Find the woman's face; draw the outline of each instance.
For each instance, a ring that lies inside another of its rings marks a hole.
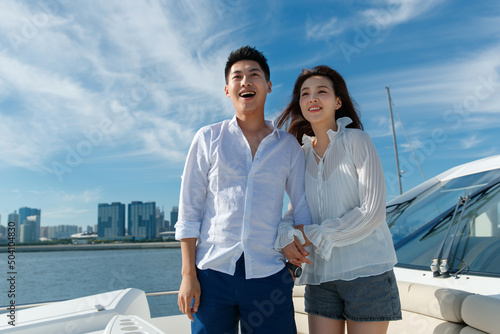
[[[332,124],[335,128],[335,111],[341,107],[341,99],[335,95],[335,93],[332,82],[329,78],[322,76],[313,76],[304,81],[300,91],[300,106],[304,118],[312,124],[321,123]]]

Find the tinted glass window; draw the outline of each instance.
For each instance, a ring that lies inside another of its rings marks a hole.
[[[465,271],[471,273],[500,275],[500,228],[499,223],[500,201],[500,170],[486,172],[466,176],[436,185],[407,202],[387,208],[387,221],[392,233],[400,266],[407,266],[420,267],[428,269],[432,260],[441,251],[440,259],[447,258],[450,272]]]

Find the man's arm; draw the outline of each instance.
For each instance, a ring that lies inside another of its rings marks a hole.
[[[275,243],[275,250],[281,250],[285,257],[290,262],[296,265],[299,265],[305,262],[311,264],[310,260],[306,258],[309,254],[304,247],[310,244],[307,239],[304,239],[303,233],[297,231],[297,226],[294,230],[293,209],[290,202],[289,205],[289,209],[279,225],[278,232],[278,236]]]
[[[196,269],[196,249],[197,241],[200,235],[201,224],[207,189],[208,182],[207,177],[209,167],[208,156],[204,139],[199,131],[193,140],[187,157],[182,179],[181,186],[179,208],[179,219],[175,225],[176,233],[176,239],[181,241],[182,267],[181,271],[182,279],[178,297],[178,303],[180,311],[186,314],[191,321],[193,321],[193,313],[196,313],[200,302],[201,287],[197,278]]]
[[[306,165],[304,152],[297,142],[294,139],[295,154],[286,185],[286,191],[290,199],[290,209],[288,213],[293,216],[293,224],[310,225],[312,221],[305,193],[305,167]],[[310,242],[306,239],[304,244],[299,241],[298,236],[302,239],[305,237],[303,230],[299,229],[299,236],[295,235],[293,243],[289,244],[281,250],[288,259],[293,259],[291,262],[296,265],[306,262],[310,264],[312,263],[305,257],[310,254],[302,247]],[[292,231],[288,233],[294,234]]]
[[[196,244],[197,238],[186,238],[181,240],[182,270],[181,268],[182,279],[178,295],[178,303],[180,311],[186,314],[191,321],[193,321],[193,314],[197,312],[200,300],[201,289],[197,277],[195,259]]]

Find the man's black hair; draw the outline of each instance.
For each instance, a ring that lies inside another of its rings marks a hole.
[[[256,61],[260,66],[264,73],[266,80],[270,82],[270,70],[268,65],[267,60],[263,54],[254,48],[247,45],[240,48],[236,50],[231,52],[226,63],[225,71],[225,75],[226,85],[228,82],[228,77],[230,73],[231,67],[237,62],[243,60],[249,60]]]

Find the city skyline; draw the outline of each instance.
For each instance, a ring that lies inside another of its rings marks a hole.
[[[297,1],[261,2],[250,12],[246,3],[236,0],[166,2],[162,1],[48,1],[6,0],[0,2],[0,107],[0,211],[3,226],[10,212],[24,206],[43,209],[42,224],[52,225],[73,224],[84,227],[96,220],[98,203],[145,201],[155,201],[159,207],[169,208],[178,205],[182,170],[191,140],[199,127],[233,117],[234,107],[224,93],[224,66],[229,52],[245,45],[254,46],[268,58],[271,71],[272,92],[267,96],[265,114],[267,119],[274,120],[290,98],[294,82],[301,69],[323,64],[333,67],[344,77],[351,94],[359,106],[364,129],[371,137],[380,156],[386,179],[387,199],[392,199],[399,194],[386,86],[390,87],[404,192],[454,166],[500,153],[500,84],[499,79],[500,57],[500,2],[491,0],[476,2],[456,0]],[[417,166],[412,149],[419,162]]]
[[[94,233],[98,233],[99,220],[100,218],[99,210],[101,206],[112,206],[116,204],[123,205],[124,211],[124,236],[138,236],[143,234],[141,233],[134,233],[135,230],[131,229],[131,226],[137,223],[132,221],[138,217],[131,218],[130,207],[135,205],[144,206],[152,205],[153,210],[155,215],[159,214],[161,219],[168,223],[167,230],[172,230],[177,218],[178,206],[172,206],[170,209],[170,220],[165,220],[165,216],[166,211],[163,208],[157,207],[155,201],[149,201],[145,202],[141,201],[133,201],[126,205],[120,202],[102,203],[98,203],[97,208],[96,221],[89,225],[83,226],[72,224],[45,225],[41,223],[41,214],[44,210],[37,208],[30,208],[25,206],[15,210],[8,214],[8,218],[4,221],[2,219],[2,215],[0,215],[0,226],[4,228],[11,221],[16,223],[16,230],[19,232],[26,221],[33,216],[38,216],[37,222],[38,224],[38,239],[44,237],[41,229],[52,227],[73,226],[78,227],[81,233],[86,233],[90,230]],[[153,237],[159,232],[157,227],[155,231],[148,231],[147,236],[148,240]],[[17,233],[16,241],[20,241],[21,233]],[[128,210],[125,210],[125,206],[127,206]]]

